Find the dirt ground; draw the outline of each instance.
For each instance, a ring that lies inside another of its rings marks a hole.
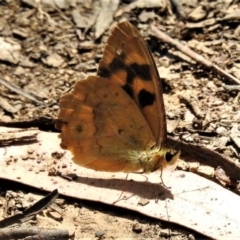
[[[185,140],[203,144],[211,149],[238,161],[239,155],[239,122],[240,118],[239,109],[239,87],[227,88],[224,84],[235,85],[240,84],[234,80],[240,77],[239,53],[240,25],[240,4],[236,1],[199,1],[195,0],[169,1],[156,1],[154,6],[148,6],[148,1],[136,1],[134,6],[132,1],[109,1],[108,11],[97,1],[56,1],[52,6],[43,2],[55,2],[53,1],[15,0],[1,0],[0,5],[0,73],[2,78],[27,92],[31,94],[32,99],[16,92],[16,87],[7,85],[3,82],[0,86],[0,117],[2,122],[11,122],[28,121],[41,118],[55,119],[57,115],[59,98],[72,87],[74,83],[90,75],[96,74],[98,63],[102,56],[103,48],[109,34],[109,29],[116,23],[123,20],[128,20],[136,26],[147,41],[155,59],[161,75],[165,83],[165,101],[167,117],[170,121],[170,129],[178,120],[178,128],[173,129]],[[56,204],[59,209],[59,215],[52,213],[49,207],[22,226],[28,227],[46,228],[50,226],[59,229],[69,230],[72,239],[208,239],[198,233],[170,223],[155,220],[127,210],[101,204],[96,202],[78,201],[60,196],[57,200]],[[46,194],[38,190],[1,179],[0,206],[0,220],[27,208]],[[211,69],[196,62],[168,44],[161,42],[154,37],[150,35],[149,27],[152,22],[161,30],[182,43],[187,45],[200,54],[234,76],[229,78]],[[175,99],[178,105],[170,105],[170,99]],[[102,13],[106,14],[104,21],[99,17]],[[48,130],[48,125],[43,125],[41,129]],[[137,5],[136,2],[144,2],[146,5]],[[49,107],[41,106],[42,102],[47,103]]]

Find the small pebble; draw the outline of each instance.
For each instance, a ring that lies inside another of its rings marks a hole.
[[[105,232],[101,230],[97,230],[95,233],[95,236],[99,238],[103,237],[105,234]]]
[[[141,224],[140,224],[137,222],[135,222],[132,227],[132,231],[136,233],[141,233],[142,232],[142,228]]]

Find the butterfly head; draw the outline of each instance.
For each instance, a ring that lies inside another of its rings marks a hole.
[[[179,151],[172,149],[167,149],[165,152],[164,159],[168,164],[169,165],[174,165],[177,161],[180,155],[180,151]]]
[[[151,150],[152,152],[152,153],[148,155],[152,157],[146,166],[144,166],[144,171],[145,173],[149,172],[153,172],[158,170],[159,169],[164,169],[170,166],[176,165],[178,159],[180,155],[180,151],[179,151],[172,149],[162,147],[161,149],[155,147]]]

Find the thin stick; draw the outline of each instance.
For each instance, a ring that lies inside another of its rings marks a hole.
[[[224,85],[224,87],[225,89],[230,91],[234,90],[239,91],[240,90],[240,86],[238,85]]]
[[[29,228],[23,227],[19,227],[21,228],[8,228],[0,230],[0,240],[13,239],[32,239],[59,240],[68,240],[70,236],[68,230],[58,229],[42,229],[33,227]]]
[[[188,46],[184,45],[177,41],[173,39],[169,36],[157,28],[156,28],[152,23],[151,28],[152,35],[165,42],[172,45],[173,46],[191,58],[205,66],[206,66],[211,69],[218,73],[222,74],[225,78],[229,79],[232,83],[236,84],[240,84],[240,80],[236,78],[212,62],[208,60],[199,54],[190,49]]]
[[[24,213],[19,213],[15,215],[4,219],[0,221],[0,228],[2,228],[13,225],[14,224],[19,224],[25,221],[30,217],[37,214],[47,207],[48,205],[58,197],[58,193],[57,189],[50,193],[45,197],[41,199],[33,205],[27,209],[22,212]]]
[[[21,95],[30,100],[38,104],[43,104],[43,102],[38,100],[33,96],[25,91],[24,91],[14,84],[9,82],[6,80],[0,77],[0,84],[4,85],[4,86],[12,91],[17,93],[17,94]]]

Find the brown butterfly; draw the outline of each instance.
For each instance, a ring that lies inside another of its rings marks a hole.
[[[135,172],[140,171],[145,173],[156,171],[176,162],[179,156],[179,152],[174,150],[169,149],[166,145],[166,119],[163,99],[162,86],[156,66],[147,45],[136,28],[128,22],[122,22],[114,28],[107,42],[104,52],[103,57],[100,62],[97,76],[90,76],[86,79],[76,83],[73,90],[62,97],[60,101],[60,110],[56,126],[61,132],[60,137],[62,141],[61,147],[72,152],[74,162],[81,166],[96,170],[113,172],[117,171],[130,172]]]

